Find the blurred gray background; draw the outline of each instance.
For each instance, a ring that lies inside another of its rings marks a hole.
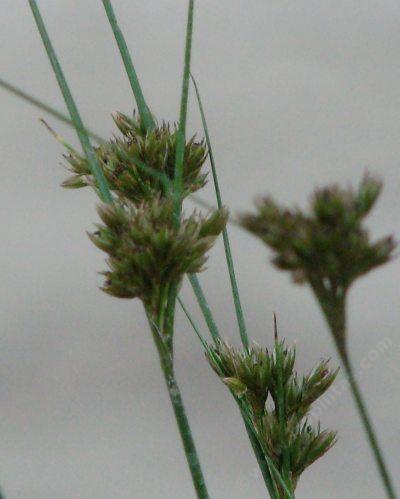
[[[8,499],[194,499],[191,482],[144,315],[138,302],[113,299],[98,291],[104,256],[90,242],[85,233],[96,222],[95,196],[87,190],[70,192],[58,187],[67,174],[61,165],[62,148],[37,120],[44,114],[0,90],[1,210],[1,250],[0,482]],[[316,0],[278,1],[200,0],[196,5],[193,68],[201,89],[211,131],[224,199],[234,213],[252,207],[254,195],[269,192],[283,202],[304,204],[314,186],[334,181],[357,183],[366,168],[385,177],[385,190],[369,222],[374,236],[400,232],[400,3],[394,0],[321,2]],[[205,361],[200,344],[179,312],[176,339],[177,371],[212,498],[233,499],[266,497],[236,406]],[[400,264],[398,260],[361,280],[350,293],[350,350],[391,470],[400,488],[398,465],[400,456],[399,393],[400,320],[399,293]],[[130,88],[100,1],[42,0],[39,4],[86,124],[107,137],[115,130],[109,114],[116,109],[130,114],[133,106]],[[298,346],[299,370],[308,369],[323,356],[338,362],[324,323],[308,289],[292,286],[288,276],[270,267],[267,251],[248,235],[232,227],[231,238],[250,336],[262,344],[272,344],[272,311],[278,314],[280,334]],[[177,120],[180,93],[187,2],[174,0],[114,1],[114,6],[129,45],[151,108],[160,119]],[[296,494],[299,499],[381,498],[385,497],[351,399],[339,378],[332,400],[321,410],[322,425],[338,429],[340,439],[335,449],[303,475]],[[26,1],[2,0],[0,75],[61,109],[65,109]],[[212,252],[208,271],[200,277],[224,335],[238,345],[238,336],[221,242]],[[190,133],[202,128],[192,92],[189,122]],[[185,299],[206,335],[206,330],[190,290],[185,283]],[[78,144],[72,131],[48,116],[48,122],[74,144]],[[213,202],[213,192],[210,184],[201,196]]]

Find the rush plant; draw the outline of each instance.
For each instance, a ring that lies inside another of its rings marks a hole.
[[[203,499],[210,498],[176,377],[174,346],[176,326],[175,316],[176,304],[180,305],[203,348],[208,363],[230,392],[236,402],[269,495],[271,499],[294,499],[299,478],[307,468],[332,448],[337,438],[336,432],[324,429],[309,417],[313,404],[328,391],[339,372],[324,359],[302,376],[295,369],[296,350],[279,338],[275,319],[275,333],[272,345],[257,346],[249,337],[237,283],[227,226],[229,215],[223,204],[211,142],[199,89],[193,77],[192,81],[203,124],[204,140],[185,136],[190,79],[194,0],[189,0],[180,110],[177,125],[156,119],[145,99],[133,62],[110,0],[101,0],[121,55],[132,90],[137,110],[132,116],[120,112],[113,115],[118,130],[112,138],[105,139],[89,131],[83,123],[38,7],[36,0],[28,1],[69,113],[69,117],[1,79],[0,86],[75,128],[83,150],[78,152],[55,133],[66,149],[64,157],[71,175],[61,185],[67,189],[92,188],[99,197],[98,211],[99,219],[89,236],[94,245],[107,255],[102,289],[112,297],[141,300],[154,341],[197,497]],[[390,260],[395,246],[391,237],[372,243],[362,223],[380,193],[382,183],[367,175],[357,191],[342,189],[334,185],[315,192],[309,214],[280,207],[269,196],[258,202],[256,212],[241,216],[240,223],[273,250],[275,266],[291,273],[295,282],[309,284],[324,314],[348,378],[382,478],[387,497],[394,499],[396,495],[351,366],[347,345],[346,300],[349,288],[357,278]],[[203,270],[210,249],[222,234],[241,347],[232,347],[221,335],[197,275]],[[205,186],[208,174],[204,170],[207,158],[210,162],[217,204],[205,215],[195,209],[188,213],[183,204],[185,199]],[[209,330],[211,341],[204,338],[179,295],[182,282],[188,277]]]

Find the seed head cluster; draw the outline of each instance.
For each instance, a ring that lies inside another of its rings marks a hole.
[[[135,203],[152,199],[160,194],[167,195],[169,189],[174,176],[177,134],[177,125],[172,125],[165,123],[150,130],[145,131],[139,117],[130,118],[122,113],[114,113],[114,120],[121,134],[106,142],[101,143],[95,150],[95,152],[111,191],[118,195]],[[185,144],[183,176],[183,198],[205,185],[207,175],[201,172],[202,167],[207,157],[207,151],[204,141],[197,143],[194,136]],[[64,181],[62,186],[68,188],[80,188],[88,185],[93,186],[94,182],[87,159],[76,152],[71,151],[65,158],[69,164],[69,170],[74,174]]]
[[[241,218],[243,226],[262,240],[274,253],[273,262],[277,267],[291,272],[295,282],[300,283],[309,282],[333,291],[340,289],[346,291],[356,278],[389,260],[395,246],[392,237],[385,237],[372,244],[367,230],[362,226],[362,222],[375,203],[381,191],[382,186],[381,182],[367,174],[357,190],[343,189],[336,185],[318,190],[313,195],[311,203],[311,212],[307,214],[298,209],[289,210],[281,207],[269,197],[261,199],[257,204],[257,214],[244,214]]]
[[[391,235],[372,243],[363,222],[377,200],[382,188],[382,182],[366,173],[357,190],[340,188],[336,185],[317,190],[312,197],[310,213],[305,213],[299,209],[290,210],[281,207],[269,197],[259,200],[256,214],[246,214],[241,217],[241,222],[244,227],[257,236],[274,251],[273,263],[279,268],[290,272],[296,283],[309,283],[322,309],[337,347],[342,358],[347,357],[346,306],[347,291],[356,279],[390,260],[396,245]]]
[[[165,123],[145,131],[142,121],[136,114],[131,118],[121,113],[116,113],[113,118],[121,134],[106,142],[102,142],[94,150],[113,196],[113,203],[98,206],[98,212],[102,223],[97,225],[97,230],[89,235],[94,244],[108,254],[108,270],[104,271],[105,281],[102,289],[110,295],[121,298],[140,298],[153,319],[164,313],[168,291],[172,286],[178,286],[185,273],[196,273],[202,271],[207,258],[207,253],[225,226],[228,214],[226,209],[215,210],[207,217],[195,212],[189,216],[181,215],[178,224],[174,213],[173,188],[177,140],[177,126]],[[201,171],[208,154],[204,141],[198,142],[193,137],[185,145],[184,151],[182,199],[205,185],[207,175]],[[69,147],[69,153],[65,157],[73,175],[62,184],[65,188],[96,187],[87,159]]]
[[[336,432],[322,431],[319,426],[314,427],[307,418],[313,403],[326,392],[336,377],[338,371],[331,371],[328,361],[321,361],[312,371],[300,378],[294,370],[296,355],[295,349],[286,347],[283,341],[277,341],[272,351],[254,344],[248,351],[238,350],[221,341],[215,346],[209,346],[206,355],[212,367],[238,400],[249,417],[252,426],[261,444],[264,453],[272,459],[277,469],[285,476],[285,461],[287,468],[287,476],[293,492],[302,472],[316,460],[324,455],[335,444]],[[282,498],[287,497],[282,489],[280,493]]]
[[[103,272],[106,278],[103,290],[114,296],[122,298],[139,298],[152,310],[157,311],[166,285],[179,284],[184,274],[201,272],[207,259],[206,254],[225,225],[227,218],[227,210],[218,210],[206,217],[195,212],[188,218],[182,217],[178,227],[173,221],[173,210],[174,206],[172,198],[159,197],[149,201],[144,201],[137,205],[128,200],[117,202],[111,205],[102,205],[97,209],[103,224],[97,224],[97,231],[89,236],[94,244],[109,255],[108,262],[109,270]]]

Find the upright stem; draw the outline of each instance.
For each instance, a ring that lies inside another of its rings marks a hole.
[[[372,451],[383,483],[386,494],[389,499],[398,499],[381,450],[362,394],[355,377],[348,353],[346,342],[346,296],[345,292],[333,298],[328,296],[321,288],[314,285],[312,285],[327,321],[333,337],[337,351],[340,357],[346,373],[350,388]]]
[[[123,34],[119,26],[110,0],[102,0],[107,16],[115,37],[123,63],[125,67],[132,90],[138,107],[139,113],[143,122],[144,128],[147,130],[153,129],[155,125],[154,119],[146,103],[138,78],[136,71]]]
[[[112,196],[105,177],[97,157],[91,145],[90,140],[83,123],[64,74],[54,49],[39,9],[35,0],[28,0],[45,48],[62,94],[70,115],[73,124],[75,128],[83,150],[87,159],[92,173],[97,183],[100,197],[104,203],[112,203]]]
[[[193,483],[198,499],[209,499],[209,497],[206,486],[200,463],[191,431],[181,395],[174,373],[172,363],[160,357],[162,369],[166,383],[170,399],[174,412],[177,424],[181,437],[186,457],[192,478]]]
[[[227,266],[230,278],[232,293],[241,340],[244,347],[248,352],[249,348],[249,340],[240,297],[234,266],[228,231],[227,232],[226,226],[223,231],[223,239]],[[198,86],[192,74],[191,76],[196,94],[208,149],[217,203],[219,209],[223,207],[222,199],[214,156],[206,118]]]
[[[242,413],[242,415],[247,433],[260,469],[265,483],[271,499],[279,499],[276,495],[274,488],[274,483],[267,463],[265,459],[264,453],[253,430]]]
[[[251,444],[261,471],[263,478],[271,499],[279,499],[274,489],[274,480],[272,476],[262,448],[258,440],[257,436],[252,428],[251,421],[246,414],[239,399],[232,393],[234,398],[238,404]],[[193,287],[210,331],[216,343],[221,338],[210,309],[201,289],[200,285],[195,274],[190,275],[190,276]],[[204,339],[201,335],[197,327],[181,299],[178,296],[178,300],[181,305],[184,312],[204,348],[207,349],[207,345]]]
[[[359,386],[354,375],[353,369],[347,354],[342,354],[338,346],[337,348],[346,372],[347,377],[356,405],[371,447],[388,498],[393,499],[397,498],[388,470],[377,439],[375,431]]]
[[[278,383],[277,390],[278,406],[276,409],[278,414],[280,430],[281,434],[284,439],[284,444],[282,450],[282,475],[289,489],[293,488],[292,487],[290,476],[290,458],[287,447],[286,426],[287,422],[286,407],[285,393],[283,375],[283,349],[282,344],[278,341],[276,325],[276,318],[274,315],[275,331],[275,351],[277,367]],[[288,496],[286,492],[282,491],[283,498],[286,499]]]
[[[208,493],[197,452],[186,413],[178,384],[175,377],[170,336],[164,335],[165,331],[160,331],[159,325],[161,324],[160,317],[157,323],[152,319],[151,313],[147,310],[147,315],[157,350],[159,355],[160,363],[177,424],[180,434],[193,483],[198,499],[209,499]],[[171,324],[166,323],[166,329],[170,328]],[[164,308],[161,305],[160,309]]]

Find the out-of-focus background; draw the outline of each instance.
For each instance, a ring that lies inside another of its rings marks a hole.
[[[66,191],[58,186],[67,175],[61,164],[63,150],[37,119],[45,115],[0,89],[1,218],[0,481],[7,499],[186,499],[195,498],[149,331],[139,302],[113,299],[98,291],[102,279],[95,273],[105,268],[103,254],[94,248],[85,234],[97,219],[94,194],[88,190]],[[375,2],[346,1],[202,0],[196,4],[193,69],[201,89],[211,131],[224,199],[234,213],[251,208],[256,194],[271,193],[280,201],[304,206],[312,189],[328,182],[357,183],[366,169],[384,176],[384,193],[369,221],[373,235],[400,234],[400,3],[390,0]],[[266,495],[235,404],[206,362],[200,345],[180,312],[176,334],[177,370],[211,495],[220,499],[257,498]],[[400,345],[399,260],[363,278],[351,291],[349,317],[351,353],[389,465],[400,488],[399,368]],[[86,124],[106,137],[116,131],[109,114],[116,109],[130,114],[133,108],[131,91],[100,0],[38,2]],[[270,267],[267,250],[249,236],[232,226],[230,232],[249,333],[259,343],[272,344],[272,312],[277,311],[280,334],[298,345],[299,370],[308,369],[323,356],[338,362],[324,323],[308,289],[294,286],[288,276]],[[129,45],[149,104],[159,119],[178,119],[187,2],[172,0],[114,1],[114,6]],[[298,499],[373,499],[385,497],[349,393],[340,379],[321,412],[322,425],[338,429],[340,440],[330,453],[302,476],[297,495]],[[65,109],[27,3],[2,0],[0,75],[59,108]],[[208,271],[200,277],[222,332],[232,343],[239,343],[221,242],[211,253]],[[201,131],[201,121],[191,92],[189,132]],[[188,285],[184,286],[185,299],[205,334],[206,330]],[[47,121],[73,144],[77,144],[74,132],[47,116]],[[214,199],[211,183],[201,195],[210,202]]]

